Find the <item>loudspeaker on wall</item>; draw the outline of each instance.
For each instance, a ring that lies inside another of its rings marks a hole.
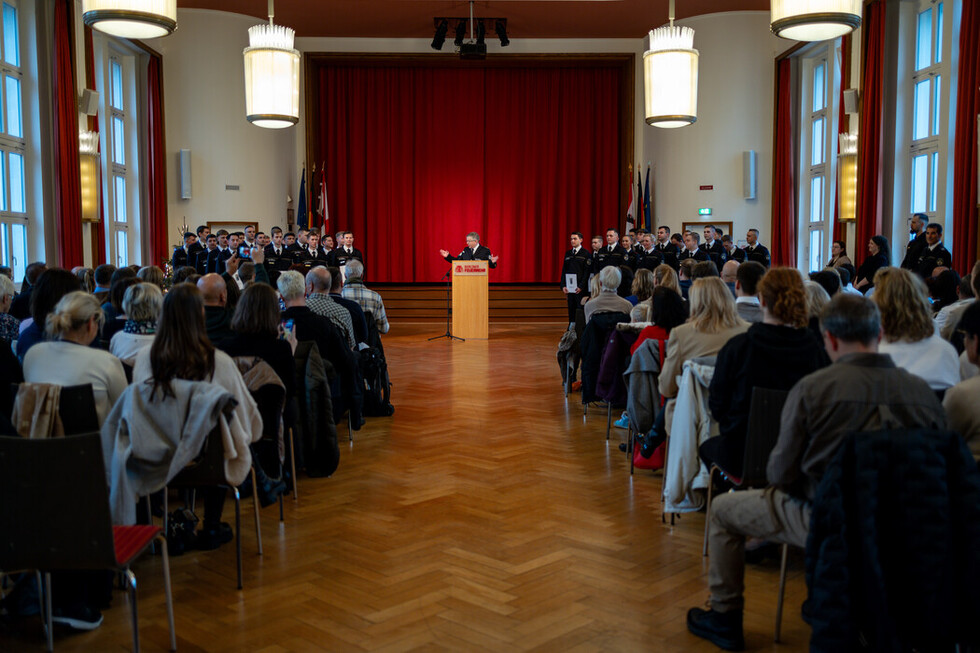
[[[854,114],[858,113],[858,109],[859,93],[857,89],[847,89],[843,91],[843,100],[845,112],[849,114]]]
[[[97,115],[100,95],[97,91],[90,89],[84,89],[79,99],[79,111],[88,116],[93,116]]]
[[[742,171],[743,175],[743,199],[756,199],[757,191],[757,154],[755,150],[743,151],[742,161],[743,167]]]
[[[180,149],[178,155],[178,172],[180,199],[191,199],[192,195],[191,176],[191,151],[188,149]]]

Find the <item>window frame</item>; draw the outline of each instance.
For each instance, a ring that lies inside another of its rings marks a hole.
[[[31,82],[30,75],[34,66],[31,59],[32,48],[27,47],[35,41],[31,35],[33,24],[30,14],[31,2],[22,0],[3,0],[0,4],[0,85],[0,264],[10,266],[16,282],[21,280],[32,255],[37,257],[37,251],[32,252],[32,237],[37,229],[33,228],[32,217],[40,214],[34,200],[33,178],[36,171],[36,144],[32,143],[31,106],[29,94],[36,85]],[[4,9],[8,5],[16,11],[17,65],[6,62],[6,35]],[[9,135],[8,77],[16,79],[18,84],[19,100],[20,136]],[[23,211],[14,211],[12,204],[11,158],[21,156],[21,174]],[[20,238],[14,238],[15,231],[20,231]],[[15,240],[22,244],[15,250]]]

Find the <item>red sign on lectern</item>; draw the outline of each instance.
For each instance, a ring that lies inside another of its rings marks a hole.
[[[457,276],[464,275],[483,276],[487,276],[487,267],[485,264],[475,263],[456,263],[454,266],[454,274]]]

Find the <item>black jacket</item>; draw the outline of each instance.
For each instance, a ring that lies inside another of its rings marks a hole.
[[[759,263],[768,269],[771,265],[771,256],[769,251],[764,245],[756,244],[754,248],[746,247],[745,252],[747,261],[754,261]]]
[[[566,288],[565,277],[566,274],[572,274],[576,275],[577,285],[581,290],[583,294],[588,294],[589,290],[588,285],[589,276],[592,269],[592,259],[591,252],[587,251],[584,247],[580,247],[577,255],[571,248],[565,253],[559,283],[561,288]]]
[[[581,354],[582,402],[587,403],[599,401],[596,390],[602,354],[611,331],[618,322],[629,322],[629,316],[625,313],[597,313],[592,315],[585,329],[581,339]]]
[[[620,265],[629,264],[629,253],[625,248],[618,244],[616,244],[611,252],[606,244],[594,254],[593,268],[592,272],[596,274],[604,268],[611,265],[620,266]]]
[[[889,266],[889,260],[881,253],[873,256],[869,255],[857,270],[855,283],[863,279],[867,279],[869,285],[861,290],[865,292],[874,285],[874,275],[880,268]]]
[[[927,246],[924,230],[914,238],[907,244],[905,257],[899,267],[910,270],[914,270],[918,261],[923,248]]]
[[[495,268],[497,264],[489,260],[492,254],[490,249],[487,247],[482,245],[478,245],[475,252],[468,247],[463,249],[460,254],[454,257],[450,255],[445,257],[445,260],[451,262],[454,260],[484,260],[489,261],[489,268]]]
[[[232,333],[234,335],[214,344],[220,349],[232,357],[245,356],[255,356],[260,358],[270,365],[283,383],[286,389],[286,402],[290,401],[295,394],[295,365],[292,351],[289,344],[284,340],[270,336],[265,337],[253,334]]]
[[[804,613],[812,627],[810,651],[838,653],[857,650],[859,637],[869,644],[863,651],[952,651],[955,643],[980,646],[980,477],[977,465],[957,433],[925,430],[896,430],[855,433],[847,438],[823,476],[815,496],[806,551],[806,576],[809,594]]]
[[[924,279],[929,279],[932,275],[933,270],[937,267],[952,267],[952,257],[948,250],[939,242],[934,249],[930,250],[928,245],[919,250],[919,257],[916,262],[914,270],[918,275]]]
[[[356,259],[364,263],[363,253],[356,248],[352,248],[352,253],[348,254],[345,249],[341,246],[330,251],[327,255],[327,265],[342,268],[350,260]]]

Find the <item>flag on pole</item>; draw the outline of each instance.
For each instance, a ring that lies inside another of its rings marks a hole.
[[[325,162],[321,168],[321,175],[319,191],[318,212],[322,219],[321,226],[324,230],[326,228],[329,218],[327,196],[327,191],[325,175]]]
[[[299,196],[297,214],[297,226],[301,228],[308,228],[307,201],[305,177],[305,166],[304,166],[301,177],[301,183],[299,191]]]
[[[643,193],[641,173],[640,167],[638,167],[637,174],[637,182],[636,201],[638,205],[636,210],[636,214],[638,219],[637,224],[642,227],[645,223],[644,212],[644,208],[642,202]]]
[[[631,174],[628,182],[629,192],[629,200],[626,217],[626,228],[627,232],[636,227],[636,215],[631,176]]]
[[[645,228],[649,231],[653,232],[653,222],[650,198],[650,187],[651,183],[650,178],[650,164],[648,163],[646,174],[644,196],[643,202],[644,206],[645,223]]]

